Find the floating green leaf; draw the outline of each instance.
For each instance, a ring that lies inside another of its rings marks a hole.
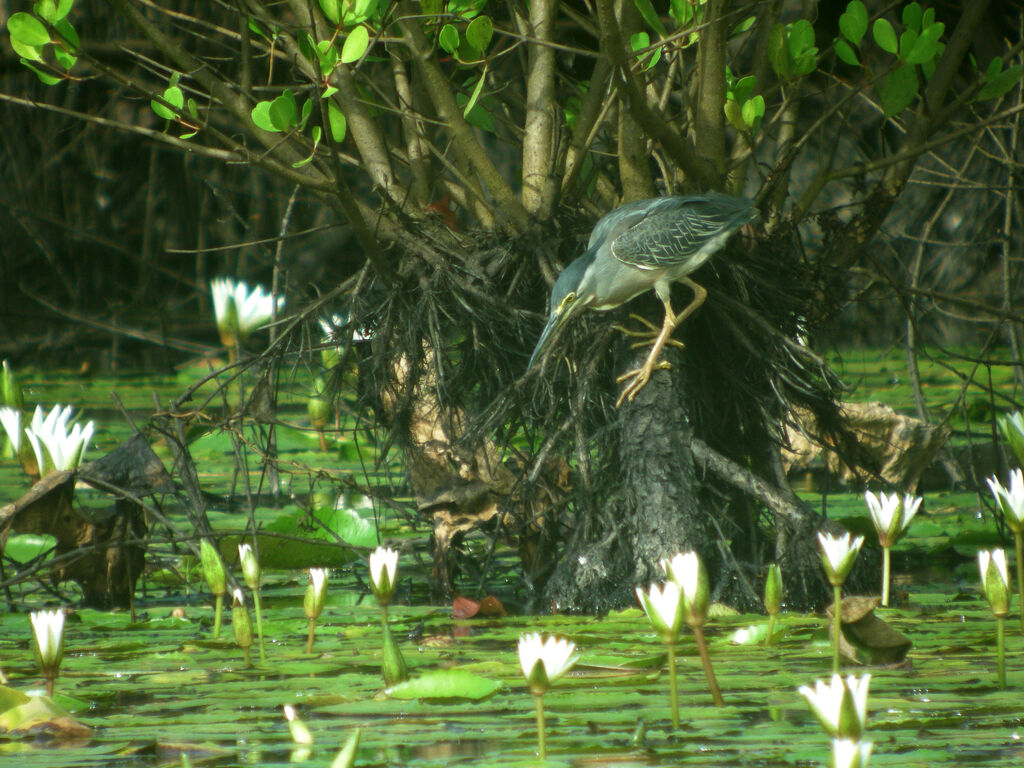
[[[898,50],[898,40],[894,29],[891,23],[883,17],[875,20],[872,30],[874,39],[877,45],[883,50],[891,54],[897,54]]]
[[[460,698],[478,700],[491,696],[504,685],[499,681],[477,675],[465,670],[452,668],[428,672],[420,677],[403,682],[388,689],[389,696],[399,699],[455,699]]]
[[[852,0],[847,6],[845,12],[840,16],[839,27],[841,34],[851,43],[858,47],[868,27],[868,15],[864,3],[859,0]]]
[[[369,33],[366,27],[361,25],[354,28],[346,38],[342,48],[341,57],[341,62],[347,64],[352,63],[361,59],[367,50],[369,43]]]

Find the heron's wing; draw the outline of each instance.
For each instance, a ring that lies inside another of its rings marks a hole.
[[[623,263],[645,269],[665,268],[678,266],[706,248],[720,246],[728,234],[755,218],[756,211],[749,201],[720,195],[698,197],[677,197],[651,201],[647,213],[630,226],[619,231],[611,243],[612,254]]]

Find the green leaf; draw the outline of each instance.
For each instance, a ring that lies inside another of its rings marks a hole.
[[[852,0],[847,6],[846,11],[840,16],[839,27],[841,34],[851,43],[858,47],[868,27],[868,15],[864,3],[859,0]]]
[[[877,45],[883,50],[894,55],[898,53],[898,42],[896,34],[890,22],[884,18],[880,18],[875,21],[872,30],[874,39]]]
[[[638,32],[630,36],[630,43],[632,51],[635,53],[646,48],[650,45],[650,40],[649,35],[645,32]]]
[[[939,48],[939,42],[944,30],[944,24],[940,22],[927,27],[918,37],[916,41],[905,56],[905,61],[911,64],[922,64],[937,57]]]
[[[844,39],[836,38],[834,41],[834,49],[837,56],[843,62],[852,66],[859,66],[860,63],[855,51]]]
[[[276,127],[270,117],[271,101],[266,100],[258,102],[251,112],[251,116],[255,124],[263,130],[273,132],[278,132],[281,130]]]
[[[374,13],[378,4],[378,0],[351,0],[345,4],[345,12],[342,19],[343,23],[346,27],[352,27],[365,21]]]
[[[685,28],[690,25],[694,15],[694,10],[689,0],[670,0],[670,14],[676,19],[680,26]]]
[[[783,79],[789,79],[792,74],[793,67],[787,44],[785,27],[777,22],[769,31],[768,50],[769,60],[775,73]]]
[[[301,109],[300,130],[304,129],[312,109],[313,103],[313,99],[307,99]]]
[[[329,98],[339,91],[339,89],[331,85],[327,85],[320,97],[323,99]]]
[[[736,25],[731,32],[730,37],[734,37],[747,31],[752,28],[756,21],[756,16],[748,16]]]
[[[915,67],[910,65],[900,65],[887,75],[882,86],[880,96],[886,118],[897,115],[909,106],[917,96],[918,80]]]
[[[470,97],[463,110],[464,117],[467,117],[476,105],[478,99],[482,90],[486,77],[487,67],[485,66],[472,92]]]
[[[1021,77],[1024,72],[1024,66],[1019,65],[1007,68],[1007,69],[990,78],[986,74],[986,83],[979,91],[973,101],[981,101],[998,97],[1004,94],[1020,81]]]
[[[10,16],[7,26],[12,42],[16,41],[26,46],[37,47],[44,46],[51,42],[50,36],[44,25],[39,20],[27,13],[19,12]]]
[[[319,4],[322,11],[329,21],[337,26],[341,21],[341,11],[340,0],[319,0]]]
[[[347,64],[357,61],[362,58],[368,47],[369,43],[369,34],[368,29],[364,26],[356,26],[349,34],[344,43],[341,54],[341,62]]]
[[[337,143],[343,142],[345,138],[347,129],[347,121],[345,115],[335,103],[332,101],[328,103],[328,118],[332,139]]]
[[[322,131],[320,126],[314,126],[311,131],[314,144],[311,154],[306,158],[292,164],[292,168],[299,168],[304,166],[311,162],[316,153],[316,151],[322,137]],[[311,100],[306,102],[311,105],[312,101]]]
[[[34,73],[41,82],[46,85],[54,85],[61,82],[62,78],[50,74],[37,67],[25,58],[20,58],[21,63]]]
[[[43,61],[43,52],[44,48],[41,46],[32,46],[26,45],[17,40],[12,37],[11,42],[12,47],[17,54],[21,57],[23,63],[27,60],[41,62]],[[38,74],[38,70],[33,67],[29,67],[34,71]]]
[[[789,50],[794,60],[798,59],[808,51],[814,48],[814,31],[812,26],[808,20],[804,19],[800,19],[789,26],[788,35],[788,44]]]
[[[442,28],[439,37],[439,45],[447,52],[451,54],[455,54],[459,46],[459,33],[456,27],[451,24],[445,24]]]
[[[63,39],[56,42],[56,49],[67,48],[71,52],[77,52],[80,47],[80,39],[74,27],[65,19],[60,19],[53,25]]]
[[[904,27],[917,33],[920,33],[922,29],[922,11],[920,6],[917,2],[912,2],[905,6],[902,13],[902,22]]]
[[[654,8],[650,0],[634,0],[634,4],[641,16],[648,25],[662,37],[667,37],[667,31]]]
[[[724,105],[724,112],[729,123],[738,130],[745,131],[747,127],[743,117],[743,111],[741,105],[733,99],[728,99]]]
[[[742,119],[745,125],[752,130],[757,130],[764,115],[765,103],[762,95],[758,94],[743,104],[742,109]]]
[[[899,37],[899,51],[898,58],[901,60],[906,60],[906,56],[916,43],[919,35],[914,31],[910,29],[906,29]]]
[[[325,40],[317,44],[316,51],[321,75],[326,78],[334,70],[338,63],[339,57],[337,49],[330,40]]]
[[[934,8],[929,8],[924,11],[921,23],[921,28],[927,28],[931,26],[935,23],[935,12]]]
[[[492,38],[493,32],[493,24],[490,18],[484,14],[475,19],[468,25],[465,35],[467,43],[477,52],[477,57],[482,57],[486,51]]]
[[[174,85],[167,88],[161,95],[164,100],[176,108],[179,112],[184,105],[184,95],[180,87]],[[163,104],[155,100],[151,100],[151,107],[158,116],[164,119],[175,119],[178,113],[170,109]]]
[[[268,113],[271,122],[278,131],[285,131],[297,125],[298,121],[298,108],[292,90],[286,89],[283,93],[272,101]]]
[[[750,98],[757,86],[757,78],[751,75],[740,78],[733,87],[734,96],[737,102],[741,103],[745,102]]]
[[[190,97],[186,102],[186,106],[189,114],[194,118],[198,118],[198,107],[197,103],[195,99]]]
[[[395,685],[386,691],[392,698],[403,699],[465,699],[480,700],[492,695],[502,687],[502,682],[476,675],[470,672],[456,668],[429,671],[417,678]]]

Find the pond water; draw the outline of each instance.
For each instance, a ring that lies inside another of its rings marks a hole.
[[[392,539],[404,539],[398,602],[390,611],[391,624],[413,678],[454,668],[495,683],[484,698],[404,699],[386,692],[382,678],[379,610],[366,588],[366,564],[330,543],[281,546],[262,536],[267,664],[247,668],[232,639],[228,609],[222,639],[212,639],[212,612],[198,573],[168,545],[157,543],[138,599],[135,623],[126,611],[73,610],[67,621],[65,660],[56,687],[56,701],[92,732],[76,740],[0,737],[0,752],[12,766],[295,765],[327,766],[357,727],[361,734],[356,766],[508,766],[537,763],[533,702],[520,673],[515,641],[523,631],[555,632],[576,641],[582,661],[547,693],[548,763],[578,766],[813,766],[830,764],[830,743],[796,689],[830,674],[831,655],[824,616],[782,613],[773,646],[760,645],[767,619],[758,615],[717,615],[707,627],[711,656],[727,706],[713,708],[691,635],[685,629],[679,647],[680,727],[671,728],[664,648],[637,607],[603,617],[533,616],[455,620],[449,607],[426,604],[426,536],[410,531],[388,510],[355,505],[355,539],[380,522]],[[906,663],[892,668],[847,666],[850,673],[872,673],[867,738],[875,743],[871,766],[1024,765],[1023,635],[1014,612],[1007,624],[1008,690],[995,687],[995,624],[977,588],[976,549],[999,541],[975,494],[930,492],[923,512],[894,552],[895,589],[903,602],[877,614],[914,642]],[[70,402],[98,423],[95,458],[130,434],[107,397],[115,387],[130,410],[145,421],[155,388],[162,402],[181,390],[189,375],[112,381],[27,377],[26,397],[32,402]],[[14,589],[16,610],[0,614],[0,666],[13,689],[35,695],[43,686],[32,656],[27,609],[75,601],[74,589],[58,594],[33,582]],[[228,510],[222,501],[239,480],[230,469],[232,445],[226,437],[212,432],[194,444],[216,531],[245,529],[247,513]],[[304,576],[301,566],[331,565],[328,606],[319,622],[314,653],[305,653]],[[259,506],[253,514],[269,528],[302,515],[289,494],[309,494],[309,479],[284,478],[283,507]],[[298,463],[325,462],[312,432],[279,429],[279,451]],[[829,514],[861,530],[868,522],[860,495],[829,496]],[[355,433],[332,447],[332,471],[365,478],[365,466],[352,451]],[[305,752],[294,747],[281,709],[286,703],[294,706],[316,740]],[[0,502],[15,498],[28,487],[13,461],[0,462]],[[305,407],[298,395],[282,406],[282,418],[301,423]],[[385,464],[373,471],[378,482],[400,481],[399,468]],[[489,587],[514,605],[514,578]],[[22,537],[11,552],[27,558],[35,541]],[[226,538],[221,547],[227,557],[237,541]],[[81,503],[101,503],[83,490]]]

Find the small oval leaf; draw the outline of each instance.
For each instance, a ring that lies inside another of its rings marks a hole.
[[[352,63],[361,59],[368,48],[369,42],[369,32],[365,26],[356,26],[346,39],[341,52],[341,62],[347,64]]]
[[[896,34],[892,25],[889,21],[883,18],[878,18],[875,22],[872,29],[874,39],[877,45],[883,50],[894,55],[898,52],[898,42]]]
[[[12,14],[7,23],[9,33],[12,39],[17,41],[24,45],[36,47],[43,46],[51,42],[50,36],[43,24],[39,20],[27,13],[19,12]]]

